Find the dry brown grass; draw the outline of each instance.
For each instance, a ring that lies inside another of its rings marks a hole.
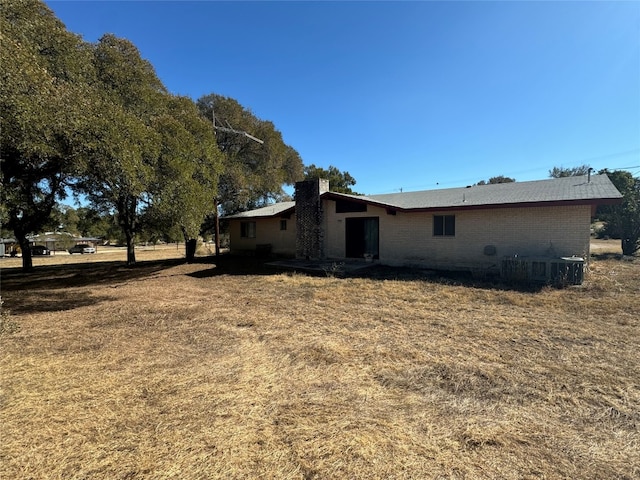
[[[456,479],[489,478],[534,478],[631,479],[640,477],[640,274],[640,263],[610,259],[593,261],[587,284],[578,288],[520,291],[450,279],[421,279],[398,273],[398,279],[313,277],[220,265],[149,261],[129,270],[119,262],[38,267],[32,275],[3,270],[2,298],[21,330],[0,336],[1,408],[0,478],[66,479],[263,478],[285,479],[384,478]]]

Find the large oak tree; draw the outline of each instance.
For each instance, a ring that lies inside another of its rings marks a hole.
[[[155,119],[154,126],[160,137],[160,153],[156,170],[156,179],[150,191],[151,201],[145,216],[148,224],[167,231],[174,227],[178,227],[182,233],[185,241],[187,261],[192,261],[195,255],[196,240],[206,216],[214,212],[218,178],[222,164],[222,157],[216,145],[211,125],[201,117],[195,105],[190,99],[183,97],[171,97],[167,103],[167,113]]]
[[[107,34],[102,37],[93,49],[93,60],[100,97],[97,108],[93,113],[94,118],[91,141],[88,146],[91,152],[91,159],[86,163],[78,188],[95,206],[104,210],[114,209],[126,240],[128,265],[135,264],[135,236],[140,226],[140,215],[147,203],[151,186],[156,176],[155,170],[161,147],[161,137],[153,126],[154,120],[164,113],[167,92],[150,63],[142,59],[136,47],[130,41]]]
[[[303,164],[298,152],[284,142],[281,134],[272,122],[260,119],[234,99],[214,94],[210,94],[200,98],[197,102],[201,114],[212,122],[215,113],[216,133],[216,142],[223,155],[223,172],[219,179],[218,202],[223,212],[229,214],[262,206],[272,201],[279,201],[284,194],[283,185],[292,184],[303,178]],[[262,143],[255,141],[259,139]]]
[[[86,153],[84,146],[84,136],[88,123],[86,113],[93,101],[91,79],[93,75],[89,49],[79,37],[68,32],[64,26],[42,2],[31,0],[18,2],[2,0],[0,5],[0,159],[2,166],[2,210],[4,227],[13,231],[22,251],[23,270],[30,270],[32,266],[28,235],[39,232],[47,220],[58,199],[65,197],[67,189],[78,170],[78,163]]]

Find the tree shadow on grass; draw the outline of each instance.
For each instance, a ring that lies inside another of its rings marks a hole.
[[[51,295],[43,295],[30,292],[13,297],[9,297],[6,303],[10,306],[10,312],[16,314],[22,314],[67,311],[108,301],[113,301],[118,297],[112,296],[100,296],[90,295],[86,292],[62,291]]]
[[[475,277],[469,272],[460,271],[456,272],[430,270],[411,267],[393,267],[376,264],[367,268],[350,270],[346,268],[341,270],[341,262],[335,262],[336,268],[329,268],[325,267],[326,262],[317,262],[317,268],[313,268],[312,261],[301,262],[306,268],[280,268],[273,263],[274,258],[264,258],[249,256],[236,256],[223,254],[211,269],[204,269],[187,275],[194,278],[207,278],[226,275],[236,276],[254,275],[258,276],[275,275],[285,273],[319,277],[352,278],[361,278],[375,280],[421,281],[454,286],[463,286],[474,288],[535,293],[539,292],[546,286],[542,284],[532,284],[513,282],[506,282],[496,277],[479,278]],[[212,256],[210,262],[215,262]]]
[[[596,253],[598,254],[592,253],[591,258],[595,260],[601,260],[603,261],[608,260],[629,261],[633,261],[639,258],[638,256],[625,256],[620,253],[607,252],[605,253]]]
[[[267,265],[270,259],[261,257],[247,256],[236,256],[227,254],[223,254],[217,259],[214,257],[206,257],[196,258],[195,263],[213,264],[211,269],[203,269],[186,275],[195,278],[208,278],[225,275],[236,276],[241,276],[254,275],[258,276],[273,275],[281,273],[281,272]]]
[[[131,281],[141,280],[161,271],[183,263],[185,259],[171,259],[167,260],[141,261],[130,267],[122,262],[92,262],[88,263],[41,266],[36,267],[30,272],[22,272],[21,268],[3,269],[1,281],[3,299],[7,308],[14,313],[28,313],[71,310],[115,299],[117,295],[96,295],[84,287],[103,288],[107,286],[115,287]]]
[[[489,290],[514,291],[525,293],[538,293],[547,286],[545,284],[520,282],[508,282],[502,279],[498,276],[492,276],[478,277],[467,271],[453,271],[424,269],[412,267],[389,267],[380,265],[371,269],[365,270],[355,276],[359,278],[365,278],[377,280],[419,281],[436,284],[452,286],[457,286]]]

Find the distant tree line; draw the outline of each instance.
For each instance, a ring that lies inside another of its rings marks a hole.
[[[499,176],[492,177],[487,180],[488,181],[483,180],[479,181],[476,185],[487,185],[492,184],[511,183],[516,181],[516,179],[514,178],[508,177],[501,175]]]

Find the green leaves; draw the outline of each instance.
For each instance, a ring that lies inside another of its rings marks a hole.
[[[173,226],[178,226],[188,238],[196,238],[206,215],[214,212],[218,178],[222,163],[222,157],[217,149],[211,127],[199,114],[192,101],[183,97],[171,97],[167,104],[167,113],[155,120],[154,125],[160,137],[160,151],[156,172],[156,181],[150,192],[152,201],[146,215],[148,221],[169,229]]]
[[[0,212],[5,226],[12,229],[26,251],[28,234],[39,232],[49,221],[57,199],[64,198],[69,188],[86,196],[98,211],[115,213],[128,245],[127,263],[135,263],[134,240],[141,227],[141,215],[157,231],[181,230],[189,240],[197,236],[206,215],[216,212],[216,199],[220,194],[228,211],[251,207],[283,195],[282,185],[302,179],[302,162],[297,152],[285,143],[273,123],[261,120],[232,99],[211,95],[200,100],[199,108],[188,98],[170,95],[149,63],[131,42],[107,33],[94,45],[69,32],[44,3],[36,0],[12,1],[0,0],[0,160],[2,164],[2,200]],[[262,144],[228,130],[215,136],[210,119],[212,100],[215,104],[219,126],[241,130],[263,140]],[[24,266],[31,267],[27,253]]]
[[[331,191],[348,194],[359,195],[355,192],[350,187],[356,184],[356,180],[347,172],[341,172],[336,166],[329,166],[328,170],[312,164],[304,168],[305,180],[318,179],[325,179],[329,180],[329,187]]]
[[[640,250],[640,179],[634,178],[630,172],[624,171],[609,171],[605,169],[599,172],[601,174],[607,174],[609,178],[623,196],[623,202],[618,205],[600,207],[598,211],[600,219],[606,222],[605,228],[603,234],[616,238],[621,238],[622,250],[624,255],[632,255]]]
[[[517,181],[514,178],[508,177],[501,175],[499,176],[492,177],[487,181],[482,180],[477,183],[479,186],[491,184],[509,183]]]
[[[281,198],[284,193],[282,189],[283,184],[292,184],[303,177],[303,164],[298,152],[284,143],[281,133],[277,130],[272,122],[259,119],[249,110],[243,107],[236,100],[214,94],[199,98],[197,104],[201,114],[211,122],[215,112],[216,126],[216,139],[219,150],[224,154],[223,172],[220,179],[218,192],[222,209],[228,214],[260,206],[271,200]],[[247,133],[263,142],[259,143],[241,133]]]
[[[139,52],[135,46],[127,40],[118,38],[111,34],[106,34],[99,41],[93,50],[93,62],[98,80],[101,84],[101,88],[111,100],[146,120],[152,118],[162,106],[166,92],[166,89],[158,78],[151,64],[147,61],[141,58]]]
[[[7,219],[6,227],[13,230],[24,251],[27,244],[26,235],[37,232],[46,221],[57,199],[65,197],[65,189],[76,170],[82,148],[82,132],[85,121],[85,96],[90,82],[91,70],[86,47],[78,37],[69,33],[44,4],[34,1],[12,2],[8,1],[1,4],[0,27],[0,112],[0,156],[2,164],[2,198]],[[23,256],[23,269],[31,269],[31,259],[28,253]]]
[[[581,165],[581,166],[570,168],[559,167],[555,167],[549,171],[549,176],[552,178],[560,178],[574,176],[583,176],[588,174],[591,169],[589,165]]]

